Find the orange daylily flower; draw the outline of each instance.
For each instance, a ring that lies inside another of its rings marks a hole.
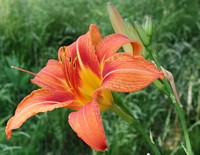
[[[10,118],[7,124],[6,131],[7,138],[12,138],[12,130],[18,128],[29,118],[37,113],[50,111],[56,108],[69,108],[77,111],[70,113],[68,120],[70,125],[80,138],[92,148],[96,150],[103,151],[108,147],[102,122],[100,111],[109,109],[114,103],[111,93],[111,91],[124,92],[130,92],[139,90],[145,87],[158,78],[163,78],[163,73],[156,68],[153,64],[147,61],[141,56],[141,43],[129,39],[125,36],[120,34],[112,34],[102,39],[101,34],[96,25],[92,24],[86,34],[79,37],[76,42],[68,46],[61,47],[58,52],[58,60],[49,60],[47,64],[31,81],[42,88],[34,91],[22,100],[20,104],[18,105],[14,116]],[[133,54],[124,52],[122,53],[116,53],[119,48],[126,43],[131,43],[133,50]]]

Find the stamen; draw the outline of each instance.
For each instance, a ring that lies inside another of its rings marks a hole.
[[[29,71],[25,70],[24,69],[13,66],[10,67],[20,71],[30,74],[35,76],[38,75],[34,73]]]
[[[72,58],[70,56],[69,58],[69,62],[71,63],[72,62]]]
[[[73,61],[73,66],[76,67],[76,62],[78,58],[77,56],[76,56]]]

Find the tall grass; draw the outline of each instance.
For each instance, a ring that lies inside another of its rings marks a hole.
[[[0,0],[0,70],[1,68],[0,82],[0,154],[11,155],[28,154],[71,154],[103,154],[107,155],[126,154],[132,154],[139,155],[148,153],[151,150],[138,133],[110,111],[103,113],[103,121],[109,145],[109,149],[102,153],[93,151],[80,140],[68,125],[67,118],[70,111],[66,109],[58,109],[52,112],[38,115],[30,119],[19,129],[15,132],[11,140],[6,140],[4,132],[6,121],[13,114],[18,102],[34,89],[37,88],[28,82],[31,76],[11,69],[10,66],[13,65],[37,72],[45,65],[48,59],[57,57],[57,51],[60,46],[69,44],[76,40],[78,36],[86,32],[90,23],[94,23],[98,25],[104,36],[113,33],[106,9],[106,0],[101,1],[97,0],[92,1],[76,0],[72,1],[62,0],[46,0],[42,1],[38,0]],[[138,1],[126,0],[123,1],[111,0],[123,17],[131,21],[139,20],[141,23],[146,15],[152,16],[154,24],[154,33],[152,42],[161,62],[165,68],[173,72],[180,97],[183,103],[189,129],[193,149],[196,155],[199,151],[200,141],[198,137],[200,133],[199,121],[200,117],[200,51],[200,17],[199,4],[198,0],[171,0],[167,1],[157,0],[153,0],[149,1],[145,0]],[[181,147],[182,137],[179,121],[177,116],[166,97],[156,90],[154,86],[151,86],[136,93],[121,94],[124,101],[149,134],[151,133],[155,141],[160,147],[163,154],[184,154]]]

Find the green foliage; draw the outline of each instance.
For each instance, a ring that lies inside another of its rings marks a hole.
[[[57,57],[57,52],[60,46],[64,45],[68,45],[77,39],[77,37],[86,32],[90,23],[94,23],[98,25],[104,36],[113,32],[108,16],[106,8],[106,1],[95,0],[93,1],[75,0],[71,1],[65,0],[17,0],[0,0],[0,71],[1,69],[0,81],[0,154],[6,155],[33,154],[46,154],[50,155],[57,154],[99,154],[111,155],[124,154],[133,154],[137,155],[150,153],[150,148],[136,131],[113,113],[109,111],[103,113],[103,121],[109,145],[109,149],[102,153],[93,151],[80,140],[68,125],[67,118],[70,111],[66,109],[58,109],[54,111],[43,114],[39,114],[29,120],[19,129],[13,134],[13,138],[7,141],[4,132],[6,121],[12,116],[17,105],[26,95],[36,88],[29,81],[32,76],[15,70],[10,68],[11,65],[26,69],[37,73],[46,63],[48,59]],[[152,16],[153,22],[153,37],[152,42],[162,64],[167,69],[171,71],[174,75],[178,91],[186,112],[187,124],[189,128],[192,146],[195,154],[199,154],[200,141],[198,137],[200,133],[199,121],[200,117],[200,50],[200,17],[199,4],[198,0],[171,0],[167,1],[161,0],[143,0],[139,1],[127,0],[121,1],[111,0],[124,18],[128,18],[130,22],[138,21],[143,22],[146,15]],[[155,142],[159,145],[163,154],[179,155],[184,154],[181,145],[182,140],[180,124],[178,118],[170,104],[169,100],[152,86],[135,93],[121,94],[125,102],[132,112],[149,134],[151,133]]]

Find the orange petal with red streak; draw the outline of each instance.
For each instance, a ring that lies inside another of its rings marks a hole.
[[[130,92],[139,90],[147,86],[156,79],[158,78],[163,79],[164,77],[163,73],[161,71],[156,68],[154,64],[147,61],[144,58],[140,56],[134,56],[129,54],[123,53],[118,53],[106,60],[104,67],[103,74],[103,80],[102,87],[113,91],[124,92]]]
[[[12,137],[12,130],[15,129],[19,128],[27,119],[40,112],[45,112],[50,111],[56,108],[66,107],[74,109],[76,109],[80,108],[74,101],[74,96],[67,92],[61,91],[56,91],[45,89],[40,89],[34,91],[29,95],[23,99],[19,105],[17,107],[15,114],[12,118],[11,117],[7,123],[6,129],[5,131],[8,139]]]
[[[65,90],[67,89],[67,85],[64,74],[62,68],[61,63],[55,60],[49,60],[46,66],[37,74],[35,78],[31,80],[32,82],[32,83],[36,84],[41,87],[53,89],[58,90]]]
[[[96,47],[101,40],[102,38],[101,34],[98,28],[95,24],[91,24],[89,29],[89,33],[88,31],[89,35],[88,33],[90,40],[91,38],[92,47],[93,45],[96,49]]]
[[[80,66],[82,69],[85,68],[90,68],[96,75],[100,76],[100,67],[98,59],[96,53],[95,55],[95,50],[96,46],[99,42],[101,40],[101,36],[99,31],[95,24],[91,24],[89,30],[86,34],[79,37],[76,43],[76,47],[78,59]]]
[[[78,111],[76,112],[71,113],[69,116],[69,123],[72,128],[82,140],[92,148],[96,150],[101,151],[105,150],[108,146],[106,140],[105,134],[100,113],[99,107],[97,102],[95,101],[94,101],[87,104]]]
[[[98,57],[99,61],[101,61],[105,60],[115,54],[124,44],[131,43],[133,50],[133,54],[136,55],[141,55],[142,50],[142,46],[138,41],[134,41],[129,39],[125,36],[121,34],[113,34],[104,38],[98,45],[96,49],[96,53]]]

